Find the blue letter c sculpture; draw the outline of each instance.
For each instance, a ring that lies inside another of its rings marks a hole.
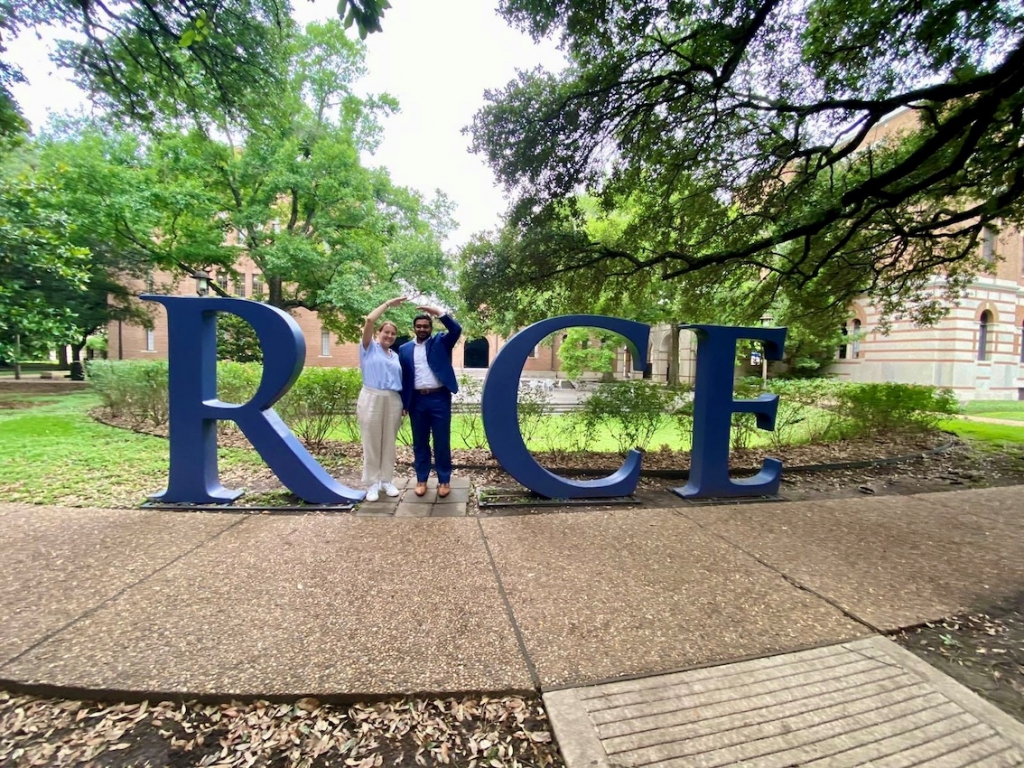
[[[630,450],[623,465],[613,475],[595,480],[575,481],[558,476],[541,467],[529,453],[519,427],[518,418],[518,385],[525,362],[534,348],[547,336],[557,331],[573,327],[591,327],[615,332],[625,337],[630,347],[635,370],[644,371],[650,329],[649,325],[619,318],[595,315],[567,315],[544,320],[527,327],[508,340],[496,357],[486,377],[481,406],[485,432],[491,451],[502,468],[523,486],[543,497],[560,499],[626,496],[634,493],[640,477],[641,452]]]

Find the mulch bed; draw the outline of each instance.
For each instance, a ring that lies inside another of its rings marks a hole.
[[[439,765],[518,767],[564,765],[555,745],[545,712],[538,698],[481,696],[456,699],[402,699],[370,704],[330,705],[308,698],[289,703],[270,702],[205,704],[195,702],[107,703],[22,696],[0,691],[0,765],[17,767],[46,765],[93,766],[100,768],[211,766],[219,768],[260,768],[270,766],[313,768],[362,768]]]
[[[941,621],[906,630],[892,639],[1024,723],[1024,592],[1003,600],[978,606],[973,609]]]

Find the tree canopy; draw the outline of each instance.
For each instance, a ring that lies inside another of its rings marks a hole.
[[[1008,0],[715,0],[502,0],[501,11],[510,22],[536,37],[558,36],[571,64],[563,73],[524,72],[503,88],[489,92],[471,127],[474,146],[514,197],[505,231],[476,244],[465,275],[473,300],[499,312],[532,289],[563,296],[567,309],[583,309],[588,296],[635,297],[659,281],[676,281],[710,306],[732,306],[732,321],[754,321],[770,306],[832,328],[852,298],[867,293],[888,313],[934,320],[942,302],[928,284],[939,273],[950,296],[956,296],[979,267],[983,229],[1020,223],[1024,205],[1024,8]],[[628,212],[614,236],[594,232],[592,213],[579,204],[584,191],[606,210]]]
[[[8,87],[23,77],[17,65],[4,59],[4,35],[13,36],[24,30],[52,25],[70,32],[53,56],[57,64],[70,69],[78,85],[106,107],[138,124],[178,110],[193,110],[210,102],[236,114],[257,111],[264,87],[282,77],[277,63],[286,52],[293,26],[290,0],[127,0],[113,4],[89,0],[0,0],[0,137],[23,130],[24,122]],[[356,25],[361,36],[380,31],[388,0],[340,0],[337,11],[346,18],[346,26]]]

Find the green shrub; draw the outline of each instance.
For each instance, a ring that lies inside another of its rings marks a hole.
[[[633,380],[600,383],[585,403],[582,411],[597,423],[604,421],[622,453],[634,448],[646,450],[654,436],[670,417],[666,411],[676,396],[673,391],[647,380]]]
[[[517,412],[520,431],[524,441],[528,444],[536,434],[546,413],[552,398],[550,392],[539,387],[525,386],[523,382],[519,383],[517,398]]]
[[[169,415],[168,386],[168,369],[166,361],[124,361],[94,360],[86,362],[88,375],[92,382],[93,388],[100,397],[102,407],[115,417],[123,417],[136,429],[146,426],[158,428],[167,424]]]
[[[218,362],[217,369],[217,398],[224,402],[242,404],[247,403],[255,394],[262,379],[263,368],[261,364],[230,362]]]
[[[359,431],[356,416],[356,402],[362,385],[360,371],[356,369],[311,367],[304,369],[292,387],[275,407],[282,419],[310,449],[317,449],[322,447],[328,435],[340,426],[351,440],[359,440]]]
[[[599,421],[583,408],[579,408],[568,412],[560,416],[552,416],[548,423],[552,425],[554,436],[555,447],[552,451],[557,455],[565,455],[590,451],[595,441]]]
[[[843,419],[836,406],[841,391],[849,385],[836,379],[824,378],[773,380],[769,382],[769,390],[780,397],[774,432],[769,434],[773,447],[803,442],[814,444],[836,439],[843,434]]]
[[[844,437],[890,433],[921,432],[937,428],[938,422],[944,418],[959,412],[960,406],[951,390],[923,385],[888,383],[848,384],[838,389],[835,407],[843,421]]]
[[[453,437],[462,441],[468,449],[482,449],[487,447],[487,440],[484,430],[480,404],[483,384],[482,380],[476,377],[464,374],[458,378],[459,392],[453,399],[453,413],[459,416],[453,419],[452,425]]]

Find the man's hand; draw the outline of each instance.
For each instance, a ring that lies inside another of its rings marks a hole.
[[[431,315],[435,317],[439,317],[446,313],[436,307],[422,306],[418,306],[417,309],[418,310]]]

